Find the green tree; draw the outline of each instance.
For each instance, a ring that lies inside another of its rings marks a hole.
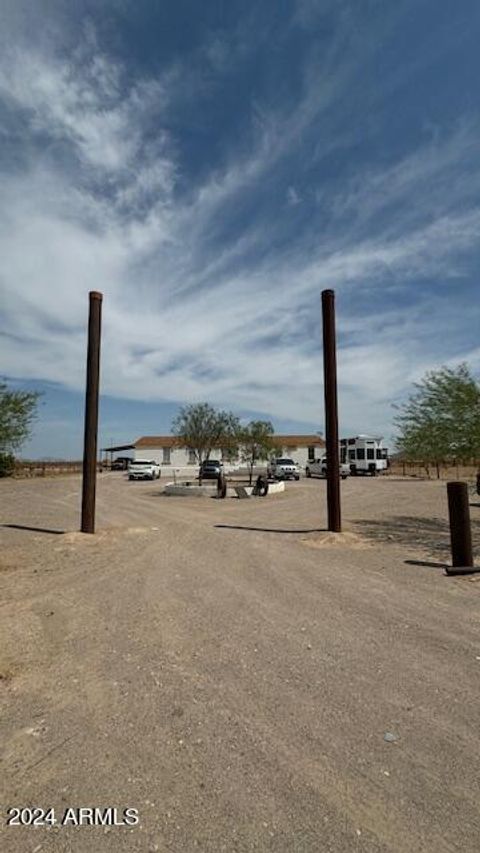
[[[404,456],[414,461],[423,461],[427,468],[431,463],[436,466],[438,478],[440,462],[447,460],[469,461],[480,457],[480,384],[471,374],[467,364],[463,363],[454,368],[443,367],[436,371],[429,372],[419,383],[415,383],[415,391],[405,403],[396,407],[399,413],[394,420],[398,433],[396,440],[397,447]]]
[[[0,381],[0,477],[12,473],[14,465],[13,451],[17,450],[29,437],[32,423],[36,415],[39,392],[21,391],[10,389],[5,381]]]
[[[233,413],[218,410],[207,403],[199,403],[185,406],[181,408],[179,413],[172,423],[172,431],[179,439],[184,446],[194,451],[200,465],[204,461],[208,459],[213,449],[227,448],[232,451],[237,442],[240,431],[240,421]]]
[[[239,444],[242,460],[248,463],[249,469],[249,483],[252,484],[253,470],[256,462],[263,459],[267,459],[275,449],[275,444],[273,436],[274,432],[273,425],[268,421],[251,421],[247,426],[242,429],[239,439]]]

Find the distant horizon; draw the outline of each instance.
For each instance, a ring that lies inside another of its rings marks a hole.
[[[62,456],[26,456],[20,453],[17,457],[18,461],[29,462],[77,462],[82,462],[82,454],[75,458]],[[113,446],[119,447],[119,451],[111,450],[109,446],[103,446],[98,448],[97,455],[100,460],[102,455],[113,453],[117,456],[127,456],[135,451],[134,442],[148,436],[145,434],[136,437],[132,442],[132,446],[127,448],[128,441]],[[282,432],[275,431],[273,436],[280,437],[293,435],[304,436],[317,436],[325,442],[325,437],[323,432]],[[345,434],[341,434],[340,439],[356,437],[366,435],[377,437],[381,437],[385,444],[385,437],[377,433],[371,433],[367,434],[358,432]],[[173,432],[167,432],[165,433],[158,433],[158,437],[173,437]],[[386,446],[389,451],[389,455],[393,455],[393,447]],[[156,434],[148,434],[153,436]]]

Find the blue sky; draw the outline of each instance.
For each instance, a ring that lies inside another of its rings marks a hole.
[[[323,431],[320,293],[327,286],[336,291],[341,435],[371,431],[391,437],[393,408],[427,370],[464,361],[479,375],[480,157],[479,58],[480,6],[476,0],[396,0],[261,0],[77,2],[3,0],[0,16],[0,201],[1,373],[14,385],[43,391],[40,416],[23,456],[81,456],[88,290],[104,292],[100,443],[126,443],[142,434],[166,433],[180,404],[205,400],[246,417],[269,417],[282,432]]]

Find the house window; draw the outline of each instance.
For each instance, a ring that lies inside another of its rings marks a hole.
[[[171,451],[169,447],[163,447],[163,457],[162,464],[166,464],[169,465],[170,463],[170,453]]]
[[[315,447],[313,446],[309,446],[308,449],[308,461],[309,461],[313,462],[315,459]]]
[[[196,454],[194,450],[190,449],[188,451],[188,464],[195,464],[197,460],[196,459]]]
[[[374,448],[367,448],[367,459],[372,460],[375,458],[375,452]]]

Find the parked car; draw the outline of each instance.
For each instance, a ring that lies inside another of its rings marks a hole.
[[[199,472],[199,476],[203,479],[217,479],[223,471],[223,464],[221,461],[208,459],[203,461],[200,467]]]
[[[267,472],[268,476],[279,480],[286,480],[293,479],[298,481],[300,478],[300,470],[298,464],[289,458],[276,458],[278,459],[271,460],[267,468]]]
[[[128,473],[129,480],[144,479],[154,480],[160,478],[160,466],[155,460],[132,460],[129,466]]]
[[[130,464],[133,460],[129,457],[118,457],[111,462],[111,470],[127,470]]]
[[[327,459],[325,455],[324,457],[308,462],[306,468],[306,476],[309,477],[316,476],[326,478],[327,474]],[[346,479],[350,472],[349,464],[340,463],[340,475],[342,479]]]

